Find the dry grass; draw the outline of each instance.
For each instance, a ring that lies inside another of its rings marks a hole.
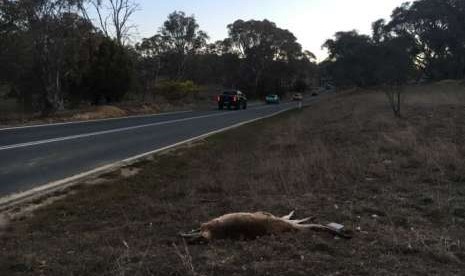
[[[20,103],[13,99],[4,99],[5,89],[0,86],[0,127],[7,126],[13,126],[27,124],[49,123],[75,121],[111,118],[132,115],[138,115],[155,114],[163,112],[170,112],[183,110],[202,109],[211,109],[216,107],[214,95],[217,95],[222,88],[217,86],[202,86],[199,94],[195,97],[190,97],[177,101],[169,101],[160,96],[150,100],[145,101],[137,97],[129,99],[115,105],[103,106],[90,106],[86,104],[70,109],[60,110],[48,117],[43,117],[40,112],[25,111]]]
[[[449,104],[453,105],[463,103],[465,102],[465,87],[464,83],[452,80],[447,80],[436,83],[420,85],[414,87],[410,87],[408,92],[408,97],[407,101],[413,104],[440,105]]]
[[[36,212],[34,218],[14,221],[0,240],[0,271],[6,271],[8,275],[109,275],[395,275],[461,275],[465,268],[465,184],[465,101],[452,95],[443,96],[452,100],[438,103],[437,96],[421,95],[421,100],[415,100],[413,88],[404,107],[403,119],[395,119],[382,93],[371,91],[354,91],[323,100],[312,107],[216,136],[196,147],[176,151],[139,166],[142,170],[137,175],[127,178],[118,178],[100,185],[83,187],[79,193]],[[282,215],[296,209],[299,216],[316,216],[319,223],[338,222],[353,230],[355,237],[349,241],[335,239],[327,234],[310,232],[263,238],[252,241],[220,241],[205,245],[187,245],[177,237],[177,233],[189,230],[210,219],[231,212],[260,210]]]
[[[72,120],[93,120],[98,119],[111,118],[127,116],[127,112],[122,109],[115,106],[100,106],[98,107],[97,107],[92,111],[76,114],[72,117]]]
[[[82,106],[78,108],[60,111],[48,117],[44,117],[39,113],[29,113],[21,112],[20,107],[13,107],[17,104],[6,101],[0,100],[0,127],[5,126],[10,126],[27,124],[50,123],[74,121],[90,120],[111,118],[134,115],[156,114],[162,112],[167,112],[187,109],[188,107],[180,105],[178,107],[171,104],[162,102],[155,104],[148,103],[140,104],[142,103],[129,102],[123,103],[116,106]]]

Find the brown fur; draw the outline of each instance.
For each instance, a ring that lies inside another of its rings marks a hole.
[[[259,212],[255,213],[240,213],[228,214],[212,220],[201,225],[201,235],[208,240],[231,238],[254,238],[267,235],[276,234],[281,234],[287,232],[295,231],[297,229],[292,225],[279,218],[267,213]]]
[[[291,220],[293,212],[287,216],[281,217],[277,217],[269,213],[261,212],[257,212],[255,213],[234,213],[221,216],[201,225],[200,229],[189,234],[183,234],[182,237],[193,238],[201,238],[210,241],[210,240],[227,239],[252,239],[263,236],[270,235],[277,235],[285,233],[303,230],[307,229],[327,231],[340,236],[346,236],[335,230],[325,226],[316,224],[300,224],[311,219],[309,218],[298,220]]]

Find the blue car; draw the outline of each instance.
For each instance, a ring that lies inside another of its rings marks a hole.
[[[280,102],[280,98],[279,96],[275,94],[267,95],[265,99],[267,104],[279,104]]]

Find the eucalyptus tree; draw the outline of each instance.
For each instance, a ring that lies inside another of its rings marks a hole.
[[[260,21],[254,20],[245,21],[238,20],[228,26],[229,36],[233,49],[239,56],[243,58],[246,66],[249,70],[250,80],[254,83],[254,87],[257,94],[263,94],[267,92],[267,84],[271,81],[277,83],[276,87],[280,87],[285,71],[281,70],[273,70],[270,72],[265,72],[269,69],[276,68],[277,64],[281,64],[281,68],[285,67],[291,63],[291,61],[297,59],[302,56],[302,48],[297,39],[290,31],[279,28],[276,24],[267,20]]]
[[[393,11],[391,20],[386,26],[387,31],[396,36],[407,36],[411,37],[415,47],[419,50],[414,55],[415,62],[423,71],[426,76],[432,79],[453,78],[463,78],[465,75],[465,2],[462,0],[421,0],[404,4]]]
[[[136,51],[139,53],[139,57],[137,61],[138,75],[143,87],[143,96],[145,102],[154,94],[151,93],[156,86],[158,82],[160,75],[162,69],[164,65],[164,55],[167,50],[165,46],[164,39],[159,33],[149,38],[142,39],[142,42],[136,44],[135,47]]]
[[[85,14],[86,18],[90,18],[89,14],[93,12],[97,15],[96,24],[106,37],[115,39],[118,45],[125,46],[131,40],[131,36],[137,27],[130,21],[140,7],[138,3],[132,0],[82,0],[80,7],[81,11]]]
[[[194,16],[187,16],[184,12],[176,11],[168,15],[168,19],[164,23],[159,33],[163,39],[163,46],[167,53],[175,62],[174,75],[175,79],[181,79],[185,76],[187,61],[193,56],[200,53],[205,47],[209,38],[206,32],[200,30],[198,23]]]
[[[0,53],[0,59],[8,59],[12,53],[18,58],[15,63],[10,57],[8,65],[14,65],[10,70],[15,72],[9,80],[10,84],[19,89],[23,98],[30,98],[32,103],[45,114],[64,108],[65,100],[65,80],[73,74],[76,67],[71,59],[80,59],[75,46],[83,40],[82,35],[93,31],[92,24],[84,19],[80,13],[80,7],[83,2],[78,0],[3,0],[0,9],[0,34],[4,43],[8,42]]]

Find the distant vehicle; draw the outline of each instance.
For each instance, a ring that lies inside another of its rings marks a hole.
[[[303,99],[303,95],[300,93],[295,93],[294,95],[293,93],[292,100],[295,101],[302,101]]]
[[[267,104],[279,104],[280,102],[280,97],[278,95],[274,94],[271,94],[266,96],[265,100]]]
[[[241,109],[246,109],[247,107],[247,98],[245,94],[240,91],[236,90],[226,90],[228,91],[224,91],[221,95],[217,96],[218,109],[223,110],[226,106],[229,110],[233,108],[237,110]]]

